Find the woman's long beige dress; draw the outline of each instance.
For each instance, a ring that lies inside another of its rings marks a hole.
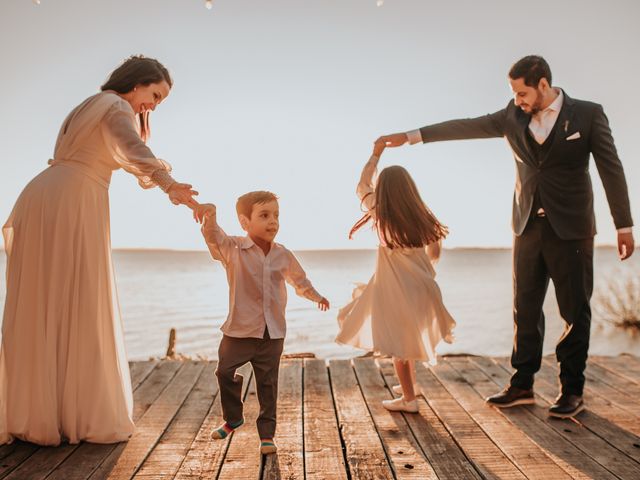
[[[131,106],[114,92],[103,92],[89,98],[70,113],[62,126],[50,166],[33,179],[21,193],[3,229],[7,261],[7,291],[3,318],[0,357],[0,443],[10,442],[14,437],[43,445],[58,445],[63,439],[73,444],[82,440],[99,443],[110,443],[126,440],[134,430],[132,419],[132,392],[111,258],[108,189],[112,171],[122,168],[138,177],[141,187],[154,187],[151,177],[158,169],[171,170],[168,164],[156,158],[141,140]]]

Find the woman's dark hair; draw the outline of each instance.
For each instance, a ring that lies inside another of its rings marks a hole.
[[[424,203],[421,198],[415,183],[405,168],[398,166],[390,166],[380,172],[375,190],[375,215],[368,211],[354,226],[351,230],[350,237],[361,227],[373,219],[379,235],[388,248],[419,248],[438,241],[448,235],[448,228],[440,223]]]
[[[110,90],[123,94],[130,92],[138,85],[148,85],[165,81],[172,88],[173,81],[168,71],[158,60],[140,55],[135,55],[128,58],[118,67],[111,73],[108,79],[101,87],[101,91]],[[150,134],[149,119],[149,111],[138,115],[139,122],[141,133],[141,137],[146,141]]]
[[[543,57],[535,55],[529,55],[517,61],[511,68],[508,75],[511,79],[515,80],[523,78],[526,86],[537,88],[539,83],[542,78],[546,78],[547,82],[552,86],[552,77],[550,67]]]

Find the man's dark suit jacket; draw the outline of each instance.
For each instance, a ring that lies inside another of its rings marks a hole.
[[[525,113],[511,100],[506,108],[495,113],[472,119],[459,119],[423,127],[420,131],[424,142],[467,139],[505,137],[511,146],[516,164],[516,182],[513,203],[512,225],[516,235],[521,235],[529,219],[536,190],[549,222],[558,236],[564,240],[591,238],[596,232],[592,186],[588,170],[590,154],[594,157],[595,163],[602,181],[616,228],[629,227],[633,225],[624,171],[616,150],[607,118],[601,105],[586,101],[572,99],[565,93],[562,107],[554,127],[555,132],[551,144],[539,161],[530,141],[527,130],[531,115]]]

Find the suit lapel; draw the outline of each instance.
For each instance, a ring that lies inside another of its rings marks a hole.
[[[526,159],[528,163],[533,165],[536,164],[536,155],[532,150],[528,138],[529,135],[528,128],[531,119],[531,115],[525,113],[516,106],[517,136],[520,147],[526,154],[522,160]]]
[[[550,146],[541,162],[544,163],[548,158],[556,146],[565,141],[567,136],[572,132],[574,116],[574,101],[563,91],[563,101],[562,106],[555,124],[553,128],[554,132],[554,137],[552,141],[552,145]]]

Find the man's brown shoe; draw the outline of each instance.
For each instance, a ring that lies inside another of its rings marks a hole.
[[[518,405],[535,404],[533,390],[531,389],[526,390],[511,386],[508,386],[499,393],[486,398],[486,403],[499,408],[506,408]]]
[[[570,418],[581,412],[585,408],[582,396],[571,394],[562,394],[557,397],[554,404],[549,409],[549,416],[557,418]]]

